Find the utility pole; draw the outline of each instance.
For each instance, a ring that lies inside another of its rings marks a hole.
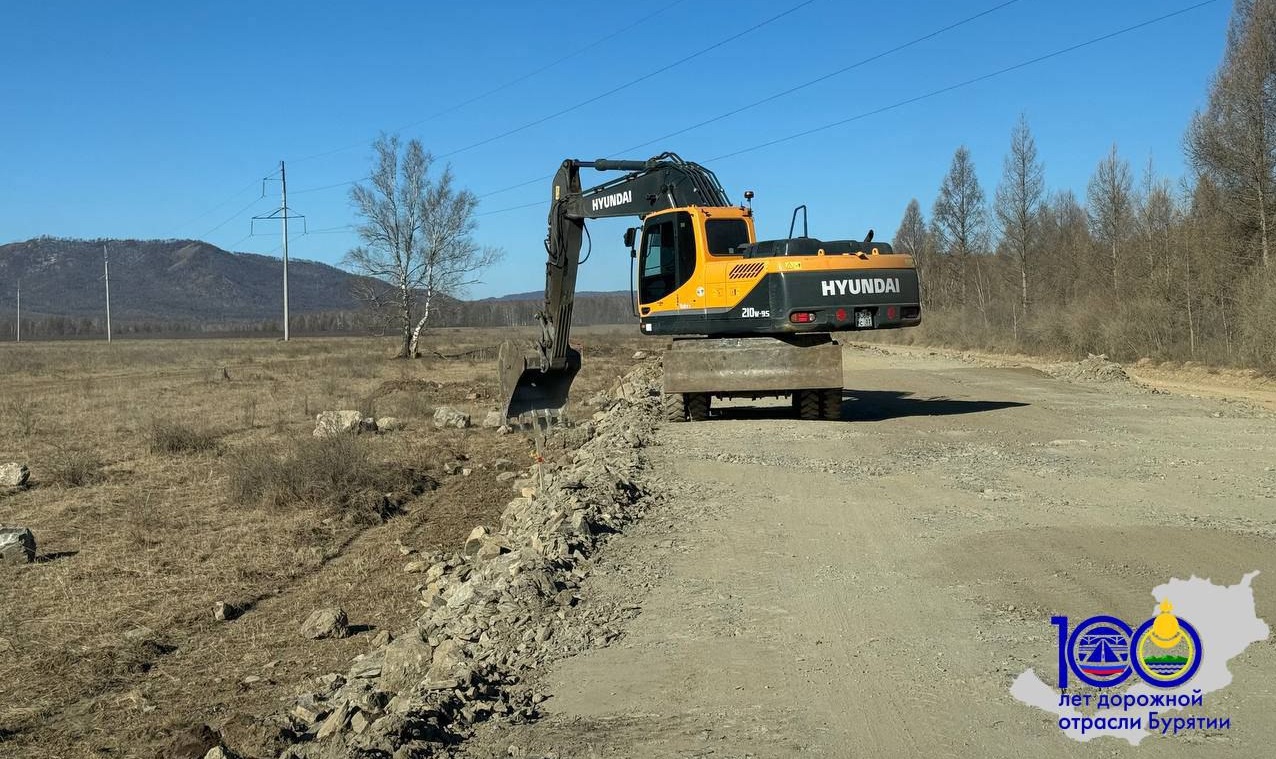
[[[305,231],[305,215],[293,216],[287,202],[287,187],[285,162],[281,159],[279,169],[279,179],[281,183],[281,205],[278,210],[267,215],[253,217],[253,221],[280,218],[282,227],[283,299],[283,339],[287,342],[290,338],[289,313],[288,274],[289,242],[289,218],[300,218],[303,222],[303,235]],[[265,177],[263,181],[263,195],[265,182],[270,180],[274,177]],[[250,225],[250,234],[255,230]]]
[[[111,331],[110,298],[109,275],[109,261],[107,245],[103,243],[104,269],[104,275],[106,299],[106,334],[108,343],[110,343],[112,338]]]
[[[281,191],[281,206],[284,210],[282,216],[282,252],[283,274],[283,323],[284,341],[289,341],[289,311],[288,288],[288,254],[289,250],[287,200],[287,189],[285,163],[282,159],[280,165]]]

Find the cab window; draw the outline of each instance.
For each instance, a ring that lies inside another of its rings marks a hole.
[[[744,219],[708,219],[705,224],[706,232],[706,243],[709,255],[736,255],[741,254],[739,248],[750,243],[747,224]]]
[[[647,303],[664,298],[687,282],[694,271],[696,259],[695,236],[690,213],[678,212],[673,214],[665,214],[650,220],[644,228],[639,267],[640,273],[639,293],[640,302]]]

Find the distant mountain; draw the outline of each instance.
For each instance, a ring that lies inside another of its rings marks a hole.
[[[79,240],[43,237],[0,246],[0,340],[13,333],[17,284],[21,282],[24,335],[61,337],[104,334],[103,244],[109,252],[112,321],[119,334],[279,330],[282,302],[282,260],[273,257],[228,251],[196,240]],[[328,264],[291,258],[289,265],[289,306],[294,331],[365,331],[372,322],[352,292],[363,278]],[[535,291],[473,301],[436,300],[436,326],[501,326],[533,324],[544,292]],[[575,319],[578,324],[627,322],[633,319],[628,291],[579,293]]]
[[[282,304],[282,260],[257,254],[229,252],[207,243],[191,240],[74,240],[44,237],[0,246],[0,305],[7,317],[13,312],[17,283],[21,281],[23,317],[97,318],[104,312],[103,244],[109,252],[112,317],[121,321],[202,321],[225,324],[277,318]],[[354,311],[360,306],[350,292],[357,277],[336,267],[314,261],[289,260],[289,303],[292,313]]]

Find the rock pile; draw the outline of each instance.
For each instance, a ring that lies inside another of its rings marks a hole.
[[[585,441],[562,465],[538,464],[531,469],[524,495],[508,503],[498,527],[476,527],[458,553],[432,556],[420,579],[422,613],[413,629],[355,660],[348,672],[316,678],[317,688],[301,694],[286,715],[275,717],[282,731],[298,740],[282,755],[296,759],[324,759],[354,756],[429,757],[468,734],[472,724],[497,715],[517,720],[535,717],[543,697],[520,683],[526,672],[569,653],[615,639],[620,621],[636,613],[636,607],[601,604],[578,605],[580,584],[590,571],[590,558],[605,536],[640,515],[646,493],[641,448],[659,418],[657,396],[658,368],[647,364],[624,379],[625,390],[609,411],[573,431]]]
[[[1108,383],[1115,382],[1130,382],[1130,378],[1121,365],[1108,359],[1106,354],[1090,354],[1087,358],[1081,361],[1060,363],[1048,366],[1045,370],[1050,376],[1072,382]]]

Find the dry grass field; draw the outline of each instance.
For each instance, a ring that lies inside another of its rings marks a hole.
[[[476,426],[498,404],[493,353],[458,359],[390,360],[393,340],[326,338],[282,342],[261,339],[44,343],[0,346],[0,460],[28,463],[32,487],[0,498],[0,524],[29,526],[37,536],[39,560],[27,566],[0,566],[0,755],[10,757],[153,756],[171,732],[208,722],[233,732],[254,729],[248,716],[273,711],[305,678],[345,669],[351,657],[366,650],[378,631],[406,626],[416,611],[415,577],[402,571],[414,551],[456,547],[474,525],[492,521],[512,495],[492,464],[504,457],[521,469],[531,462],[529,438],[480,428],[436,430],[430,420],[437,405],[472,412]],[[577,417],[589,416],[580,403],[633,366],[632,352],[656,347],[629,329],[596,329],[578,333],[585,364],[573,394]],[[403,420],[403,431],[321,441],[311,436],[318,411],[352,409]],[[298,634],[299,623],[314,609],[331,605],[344,607],[355,634],[345,639],[311,641]],[[450,356],[496,345],[508,332],[457,329],[433,333],[425,350]],[[219,600],[245,609],[234,621],[216,621],[212,609]],[[460,458],[472,474],[445,474],[445,465]]]

